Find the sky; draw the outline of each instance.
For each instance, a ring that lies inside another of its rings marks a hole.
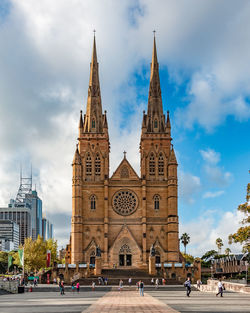
[[[250,177],[250,61],[250,2],[246,0],[202,0],[137,0],[119,1],[103,0],[58,0],[22,1],[0,0],[0,206],[7,206],[10,198],[15,198],[19,185],[20,163],[25,174],[29,174],[31,162],[33,167],[33,182],[43,203],[43,210],[54,225],[54,233],[60,248],[68,243],[70,230],[72,162],[78,133],[79,110],[85,113],[94,28],[96,37],[103,110],[107,110],[111,148],[110,161],[110,177],[119,164],[126,149],[128,159],[136,171],[140,172],[139,145],[143,110],[147,110],[147,102],[153,41],[153,30],[156,30],[156,38],[164,112],[170,111],[173,142],[178,162],[180,235],[186,231],[192,238],[186,252],[200,257],[209,249],[216,249],[215,240],[219,237],[223,238],[224,248],[228,247],[228,235],[239,228],[242,217],[237,210],[237,206],[245,201],[246,187]],[[231,245],[231,250],[236,253],[241,251],[240,245]]]

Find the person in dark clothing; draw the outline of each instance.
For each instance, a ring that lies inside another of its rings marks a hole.
[[[184,285],[186,288],[186,294],[189,298],[190,297],[191,289],[191,281],[190,277],[188,277],[184,284]]]

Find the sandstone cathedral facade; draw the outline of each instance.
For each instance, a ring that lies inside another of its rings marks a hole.
[[[74,264],[84,263],[94,264],[98,253],[102,264],[102,269],[121,268],[134,268],[147,270],[150,256],[150,249],[153,245],[157,264],[170,263],[174,264],[182,261],[179,250],[178,219],[178,208],[177,161],[172,143],[169,111],[165,117],[163,109],[155,38],[154,38],[147,112],[143,112],[142,120],[140,146],[140,176],[134,171],[124,152],[124,157],[111,177],[109,171],[109,161],[110,149],[108,123],[106,111],[103,112],[102,105],[95,37],[94,39],[86,112],[83,117],[80,113],[78,142],[73,161],[71,238],[68,247],[68,262]]]

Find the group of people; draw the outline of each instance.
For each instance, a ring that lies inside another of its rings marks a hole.
[[[80,284],[78,281],[75,285],[75,282],[72,282],[71,287],[72,292],[75,292],[75,289],[79,294],[80,288]],[[59,283],[60,293],[61,295],[65,295],[65,285],[63,280],[60,280]]]

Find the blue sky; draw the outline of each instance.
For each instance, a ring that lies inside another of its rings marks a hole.
[[[129,1],[125,2],[111,1],[56,1],[42,0],[35,3],[31,0],[17,1],[4,0],[0,2],[0,150],[0,206],[6,205],[11,197],[15,197],[18,187],[20,161],[28,170],[32,161],[37,189],[43,201],[45,213],[55,223],[55,234],[60,246],[68,242],[71,212],[71,166],[77,135],[77,128],[80,108],[85,111],[93,35],[93,29],[97,30],[96,34],[103,109],[107,110],[111,148],[111,175],[120,162],[125,148],[129,160],[139,174],[139,146],[142,111],[146,111],[154,28],[156,33],[161,85],[165,113],[170,110],[173,141],[179,164],[179,201],[180,233],[188,232],[192,239],[187,251],[196,255],[202,255],[206,250],[215,248],[215,239],[221,236],[227,248],[227,235],[237,229],[241,216],[236,211],[238,204],[245,201],[246,187],[249,180],[249,169],[250,151],[249,146],[250,120],[250,40],[250,1],[213,0],[167,1]],[[236,252],[242,250],[238,244],[230,248]]]

